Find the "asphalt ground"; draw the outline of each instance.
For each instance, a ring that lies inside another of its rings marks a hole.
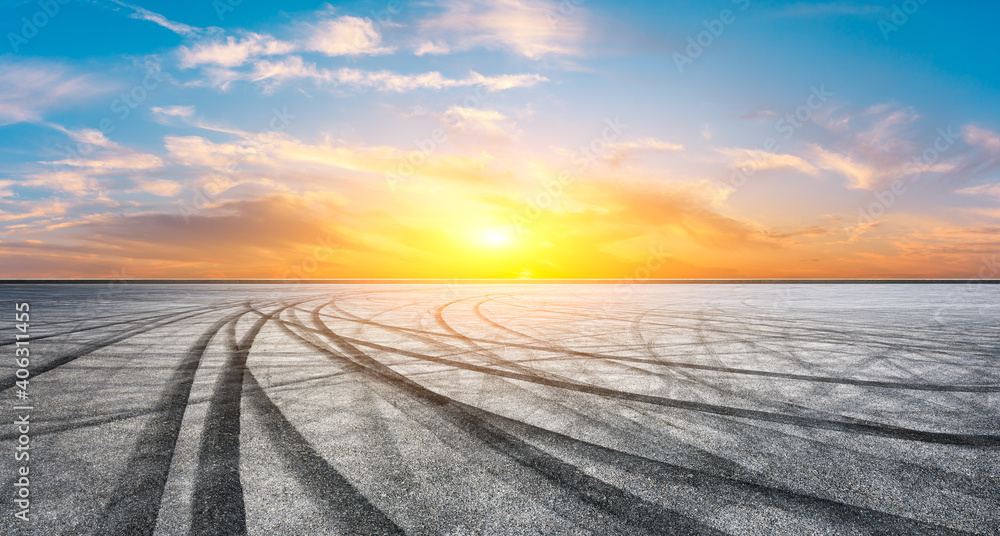
[[[1000,522],[1000,285],[450,285],[89,285],[0,286],[0,334],[0,396],[6,424],[0,431],[0,479],[5,488],[3,534],[439,534],[443,535],[586,534],[999,534]],[[30,522],[14,518],[18,473],[18,405],[30,404]],[[30,302],[30,367],[27,399],[17,399],[14,303]]]

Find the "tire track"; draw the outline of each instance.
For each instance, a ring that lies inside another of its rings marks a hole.
[[[479,345],[452,328],[443,317],[443,310],[450,305],[469,299],[483,298],[481,296],[473,296],[448,303],[428,310],[438,325],[461,340],[474,354],[483,358],[491,364],[500,367],[508,368],[529,375],[540,375],[549,379],[566,380],[564,377],[535,370],[497,355],[492,351]],[[558,408],[554,413],[570,416],[592,425],[612,428],[608,433],[623,434],[630,434],[621,427],[614,427],[577,407],[569,405],[560,400],[558,389],[554,388],[550,389],[551,397],[546,397],[502,378],[509,390],[523,393],[516,398],[550,404]],[[461,355],[468,354],[468,350],[442,342],[433,338],[404,332],[404,336],[423,342],[431,347],[443,350],[449,354]],[[353,318],[361,319],[340,307],[335,300],[326,306],[332,307]],[[598,403],[586,403],[587,409],[596,412],[600,410]],[[359,331],[358,336],[362,335]]]
[[[250,370],[246,372],[246,396],[257,418],[264,426],[271,444],[275,447],[282,463],[305,488],[314,502],[324,507],[328,515],[341,525],[358,529],[356,534],[373,535],[405,535],[404,531],[375,506],[317,452],[304,436],[293,426],[269,397]]]
[[[815,381],[824,383],[854,385],[892,389],[904,389],[924,391],[988,393],[1000,392],[1000,385],[952,385],[897,382],[878,380],[865,380],[774,372],[740,368],[697,364],[675,361],[646,359],[567,349],[554,349],[550,346],[510,342],[502,342],[459,334],[437,332],[391,325],[363,319],[341,310],[347,317],[327,314],[322,315],[330,318],[348,321],[385,329],[392,332],[449,338],[484,344],[499,345],[548,353],[563,354],[581,357],[669,366],[669,367],[708,370],[719,372],[757,376],[763,376],[802,381]],[[725,333],[736,334],[726,330]]]
[[[687,531],[646,531],[634,526],[629,528],[619,515],[611,515],[566,482],[542,473],[537,469],[512,456],[503,446],[485,440],[475,433],[470,433],[469,427],[480,421],[463,410],[479,411],[416,385],[416,393],[406,387],[412,380],[391,375],[387,378],[330,347],[329,343],[316,340],[309,333],[323,333],[321,329],[298,323],[289,325],[306,330],[306,334],[292,333],[334,361],[368,378],[365,385],[454,449],[458,451],[472,463],[507,481],[522,492],[534,498],[535,502],[546,506],[562,517],[596,534],[651,534],[698,533]],[[614,493],[618,507],[629,504],[640,507],[649,505],[640,500],[633,503],[621,500],[620,493]],[[493,452],[505,461],[484,457],[484,452]],[[455,427],[458,436],[448,430]],[[590,490],[595,494],[601,490]]]
[[[849,526],[861,531],[873,530],[878,534],[892,535],[931,534],[973,534],[968,532],[954,530],[918,520],[809,494],[804,494],[752,481],[745,481],[612,449],[519,421],[496,415],[520,435],[545,444],[551,444],[560,451],[570,452],[602,464],[620,469],[634,476],[679,484],[696,489],[698,496],[713,497],[725,497],[727,502],[737,500],[753,505],[765,504],[787,511],[816,510],[839,527]]]
[[[204,421],[198,457],[198,470],[192,500],[192,514],[191,535],[247,535],[246,517],[240,473],[241,404],[246,372],[246,361],[254,340],[266,323],[290,305],[285,305],[267,314],[256,311],[248,302],[247,311],[256,313],[260,316],[239,341],[236,340],[236,325],[239,317],[230,321],[226,336],[226,345],[229,356],[220,373]]]
[[[488,413],[488,419],[505,421],[511,428],[530,431],[519,435],[543,438],[546,442],[559,444],[562,449],[582,450],[588,458],[613,466],[620,467],[636,475],[661,476],[668,480],[679,480],[710,496],[733,496],[742,498],[749,504],[764,504],[787,511],[800,512],[815,511],[832,520],[838,526],[852,526],[862,530],[874,528],[881,534],[969,534],[897,515],[807,494],[803,494],[750,481],[745,481],[673,465],[593,444],[474,408],[469,408],[474,412]],[[341,348],[347,353],[351,348]],[[452,404],[462,404],[450,399]]]
[[[645,534],[723,534],[678,512],[664,508],[588,475],[579,468],[563,461],[490,424],[485,417],[487,413],[432,391],[396,372],[366,354],[338,335],[324,324],[317,308],[312,315],[319,333],[327,337],[341,352],[327,351],[328,355],[355,363],[374,380],[387,383],[411,397],[434,408],[440,416],[499,453],[536,472],[581,502],[597,508]]]
[[[195,307],[187,310],[136,318],[132,317],[121,321],[83,327],[75,327],[70,331],[37,335],[31,336],[34,341],[65,336],[71,336],[81,332],[90,331],[103,328],[119,326],[123,324],[133,324],[139,322],[159,321],[158,320],[185,313],[205,309]],[[8,346],[16,344],[16,340],[0,341],[0,346]],[[108,315],[110,316],[96,318],[96,319],[117,318],[126,318],[128,315]],[[75,322],[84,322],[85,320],[68,320],[57,324],[63,324]],[[87,320],[96,320],[90,316]],[[46,323],[46,325],[53,325],[56,323]]]
[[[823,419],[733,407],[625,392],[604,387],[564,381],[546,380],[530,375],[472,364],[391,347],[367,341],[338,336],[349,344],[371,348],[474,371],[611,398],[635,401],[673,408],[734,417],[849,433],[858,433],[881,437],[940,444],[979,447],[991,447],[1000,446],[1000,436],[992,435],[948,433],[924,431],[843,416],[840,420]]]
[[[29,366],[30,376],[33,380],[38,376],[103,348],[144,333],[191,318],[232,307],[231,305],[205,308],[198,312],[181,316],[173,315],[170,319],[145,325],[100,341],[86,344],[82,347],[56,358],[48,360],[41,364]],[[0,381],[0,393],[13,387],[18,379],[13,373]]]
[[[160,502],[167,479],[177,439],[195,376],[203,355],[210,342],[225,325],[235,321],[250,309],[245,309],[221,319],[204,331],[175,371],[155,405],[161,418],[152,415],[143,427],[136,445],[119,481],[119,485],[105,506],[103,511],[92,523],[88,524],[86,534],[136,535],[152,535],[155,528]]]

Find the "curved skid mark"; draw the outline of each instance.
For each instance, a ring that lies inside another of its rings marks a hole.
[[[930,443],[979,447],[989,447],[1000,446],[1000,436],[993,435],[961,434],[924,431],[843,416],[840,420],[823,419],[733,407],[625,392],[603,387],[563,381],[546,380],[535,376],[481,366],[400,349],[337,335],[348,344],[362,346],[484,373],[606,397],[641,402],[679,409],[756,420],[843,432]],[[323,332],[322,328],[314,329],[318,332]]]
[[[248,370],[245,377],[247,386],[246,396],[257,417],[267,430],[268,438],[277,451],[283,465],[291,471],[316,503],[325,507],[326,513],[344,526],[357,528],[358,534],[373,535],[404,535],[404,531],[376,507],[318,453],[308,441],[285,417],[281,411],[268,396],[253,374]]]
[[[225,325],[247,313],[246,309],[218,321],[208,328],[199,338],[175,371],[155,406],[159,415],[151,417],[144,426],[131,456],[119,481],[119,485],[101,513],[88,525],[86,533],[97,534],[123,534],[152,535],[155,527],[161,499],[168,475],[181,425],[195,375],[208,344]]]
[[[245,507],[240,472],[241,403],[246,370],[246,361],[254,340],[266,323],[290,306],[286,304],[265,315],[247,303],[246,308],[260,316],[239,341],[236,340],[236,319],[230,322],[226,340],[228,359],[218,377],[205,419],[198,456],[198,469],[192,501],[192,522],[190,535],[220,535],[225,534],[242,535],[247,533]]]
[[[389,325],[354,317],[348,316],[340,316],[322,313],[323,317],[369,325],[395,332],[424,335],[435,337],[444,337],[487,344],[498,345],[543,352],[593,358],[659,365],[680,368],[707,370],[726,373],[773,377],[792,380],[806,381],[896,389],[906,389],[926,391],[959,392],[1000,392],[1000,385],[948,385],[926,384],[854,379],[780,373],[758,370],[695,364],[685,362],[645,359],[566,349],[557,350],[550,347],[530,344],[501,342],[458,334],[444,333]]]
[[[443,309],[449,305],[468,299],[477,298],[473,297],[460,299],[436,308],[431,309],[432,315],[440,326],[455,335],[478,355],[486,359],[493,365],[504,367],[530,375],[542,376],[550,379],[563,380],[568,380],[561,376],[534,370],[519,363],[510,361],[479,345],[472,340],[453,329],[442,317]],[[559,400],[559,394],[554,392],[558,388],[552,388],[554,394],[551,398],[539,397],[539,393],[528,390],[513,382],[505,382],[510,388],[521,392],[526,399],[541,400],[559,407],[565,414],[573,416],[590,424],[611,429],[610,433],[621,434],[628,434],[624,429],[596,419],[591,415]],[[431,346],[443,349],[449,354],[460,355],[468,353],[467,350],[442,342],[430,337],[407,333],[403,335],[421,341]],[[335,300],[326,306],[335,308],[343,313],[356,318],[361,318],[340,308]],[[508,380],[499,376],[492,375],[503,380]]]
[[[340,352],[327,351],[328,355],[355,363],[366,373],[435,408],[439,415],[504,456],[508,456],[520,464],[534,470],[583,502],[599,509],[648,534],[717,534],[718,532],[682,514],[661,507],[588,475],[579,468],[563,461],[486,422],[482,417],[482,411],[432,391],[398,373],[359,350],[323,324],[317,308],[313,317],[319,333],[330,339]]]
[[[493,418],[518,431],[520,435],[558,446],[561,450],[569,450],[600,463],[610,465],[633,474],[682,484],[699,489],[699,495],[733,497],[745,496],[753,504],[766,504],[788,511],[805,508],[817,509],[840,525],[849,524],[866,531],[874,528],[878,534],[972,534],[953,530],[917,520],[821,497],[796,492],[755,482],[732,478],[641,456],[610,448],[495,414],[491,414]]]
[[[98,329],[117,326],[124,324],[134,324],[138,322],[154,321],[195,311],[203,310],[206,308],[188,308],[190,309],[180,311],[137,318],[127,315],[112,315],[101,317],[88,317],[88,320],[104,319],[109,318],[126,318],[125,320],[85,327],[75,327],[70,331],[37,335],[32,336],[32,340],[41,340],[65,336],[70,336],[82,332]],[[46,323],[49,325],[64,324],[76,322],[79,324],[82,321],[76,320],[69,320],[64,322],[54,323]],[[7,346],[16,344],[15,340],[0,342],[0,346]]]
[[[144,333],[194,317],[232,307],[233,306],[222,306],[204,309],[199,312],[179,317],[175,315],[169,320],[158,322],[152,325],[146,325],[100,341],[86,344],[82,347],[60,357],[49,360],[41,364],[29,367],[30,377],[35,378],[39,375],[59,367],[100,349]],[[11,388],[16,384],[17,378],[12,374],[8,377],[0,380],[0,392]]]

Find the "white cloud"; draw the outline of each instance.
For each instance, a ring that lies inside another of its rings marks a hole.
[[[608,144],[609,149],[616,150],[636,150],[647,149],[660,152],[679,151],[684,149],[683,144],[678,144],[666,142],[653,138],[648,137],[640,139],[626,142],[616,142]]]
[[[157,169],[163,165],[162,159],[155,155],[142,153],[126,152],[128,153],[108,155],[97,158],[73,158],[45,163],[83,169],[104,174],[115,172]]]
[[[190,120],[193,116],[195,112],[195,107],[191,105],[184,106],[180,105],[173,105],[175,106],[157,107],[155,106],[150,108],[156,122],[163,124],[169,124],[170,118],[178,118],[184,120]]]
[[[88,144],[95,147],[87,154],[77,157],[44,163],[74,168],[87,169],[99,173],[104,173],[117,170],[140,170],[153,169],[162,166],[162,161],[155,155],[135,152],[134,150],[124,147],[108,139],[101,131],[94,129],[68,129],[59,125],[50,123],[49,126],[64,133],[79,144]],[[92,150],[95,154],[89,157]]]
[[[139,190],[163,197],[174,197],[181,191],[182,185],[176,182],[160,179],[134,179]]]
[[[425,41],[416,47],[414,54],[418,56],[427,55],[434,55],[447,54],[451,52],[451,49],[446,45],[429,41]]]
[[[613,142],[608,144],[608,153],[603,157],[613,165],[619,165],[624,161],[635,156],[641,152],[654,152],[658,153],[682,151],[685,147],[681,144],[678,144],[662,141],[655,138],[648,137],[625,142]]]
[[[521,132],[516,130],[514,122],[498,111],[494,110],[452,106],[442,115],[446,125],[462,134],[471,135],[481,135],[493,138],[508,138],[518,136]]]
[[[215,40],[193,44],[190,48],[182,45],[178,50],[181,68],[190,68],[202,65],[213,65],[225,67],[237,67],[253,59],[263,56],[284,54],[292,52],[295,48],[294,44],[278,40],[268,35],[249,32],[243,35],[242,39],[228,35],[224,41]]]
[[[580,45],[586,34],[586,10],[577,6],[574,13],[567,16],[561,15],[559,3],[555,1],[535,0],[446,0],[444,4],[444,12],[435,17],[421,22],[420,28],[423,35],[433,37],[433,43],[425,38],[415,47],[418,54],[439,53],[454,50],[465,50],[476,47],[508,49],[535,60],[547,54],[575,55],[580,53]]]
[[[82,128],[84,129],[68,129],[60,125],[52,123],[46,123],[46,125],[63,133],[79,144],[87,144],[103,148],[113,148],[118,147],[115,143],[108,139],[104,133],[96,129]]]
[[[969,144],[987,149],[991,154],[995,155],[1000,154],[1000,135],[993,131],[972,125],[968,125],[962,131],[964,141]]]
[[[858,132],[855,139],[859,149],[869,154],[874,155],[893,153],[914,152],[918,147],[907,137],[910,128],[919,117],[911,108],[890,110],[884,105],[870,108],[865,114],[875,116],[867,129]]]
[[[381,36],[375,28],[371,20],[347,16],[322,21],[314,25],[309,25],[311,34],[305,41],[306,50],[321,52],[330,56],[341,56],[366,54],[370,55],[385,54],[392,52],[392,48],[379,46],[381,42]]]
[[[1000,198],[1000,183],[996,184],[986,184],[960,189],[955,192],[964,195],[984,196]]]
[[[13,192],[8,188],[16,183],[13,181],[0,180],[0,199],[14,196]]]
[[[180,68],[192,68],[202,66],[212,66],[230,68],[238,67],[262,57],[283,55],[303,51],[320,52],[329,56],[373,55],[391,53],[393,48],[380,46],[381,37],[371,20],[348,16],[324,19],[314,24],[303,24],[295,31],[306,36],[302,40],[284,41],[267,34],[242,32],[237,36],[218,37],[177,48]]]
[[[43,188],[80,195],[96,192],[101,189],[99,182],[84,171],[68,170],[54,170],[25,175],[27,179],[19,183],[25,186]]]
[[[186,36],[200,33],[204,31],[200,28],[169,20],[162,15],[145,9],[141,7],[123,2],[119,0],[111,0],[117,4],[135,11],[130,18],[149,21],[161,26],[180,35]]]
[[[28,179],[19,184],[73,193],[79,195],[100,193],[105,189],[101,178],[117,175],[124,175],[161,168],[164,162],[156,155],[138,152],[109,140],[102,132],[94,129],[68,129],[60,125],[47,123],[47,125],[65,134],[81,147],[89,146],[88,150],[80,149],[80,155],[53,161],[38,162],[47,168],[24,176]]]
[[[835,137],[823,147],[813,144],[807,145],[805,155],[813,165],[823,170],[832,171],[846,178],[846,187],[853,189],[873,189],[883,187],[890,181],[907,177],[914,179],[925,173],[950,173],[959,170],[963,155],[956,149],[950,149],[952,142],[940,135],[943,130],[937,130],[938,139],[928,142],[926,129],[914,128],[920,117],[912,108],[901,108],[892,104],[878,104],[859,111],[838,107],[816,114],[814,119],[829,130]],[[989,144],[989,136],[965,128],[966,142]],[[937,155],[933,162],[924,162],[922,156],[929,148]],[[944,152],[938,145],[945,141]]]
[[[231,142],[217,143],[199,136],[167,137],[165,143],[171,162],[186,167],[204,167],[209,169],[213,184],[224,183],[226,188],[236,184],[245,184],[274,173],[282,175],[281,188],[294,188],[297,182],[329,186],[330,177],[341,177],[343,170],[381,174],[398,172],[399,163],[405,161],[409,150],[388,146],[370,146],[344,143],[327,140],[317,144],[305,143],[287,134],[276,133],[263,139],[247,134]],[[491,168],[492,156],[482,153],[474,157],[451,154],[433,154],[414,172],[421,176],[459,182],[476,182],[496,179],[503,174]],[[234,163],[239,163],[239,174],[235,175],[229,171]]]
[[[728,148],[716,149],[730,158],[730,163],[733,167],[758,171],[772,169],[790,168],[811,175],[815,175],[819,172],[816,167],[800,157],[789,154],[780,154],[759,150]]]
[[[812,155],[817,166],[840,173],[848,179],[848,187],[856,189],[870,189],[876,184],[877,172],[872,167],[854,160],[848,156],[830,151],[814,145],[812,151]]]
[[[258,150],[246,144],[227,143],[217,144],[198,136],[169,136],[164,138],[165,146],[171,158],[185,166],[203,166],[219,169],[223,169],[232,162],[238,160],[243,162],[256,164],[266,161],[264,155]]]
[[[373,89],[381,91],[402,92],[417,89],[442,89],[458,87],[481,86],[493,91],[522,87],[530,87],[547,79],[537,74],[526,74],[487,76],[474,72],[462,79],[452,79],[444,77],[438,72],[432,72],[416,74],[402,74],[389,71],[369,71],[351,68],[343,68],[332,70],[316,67],[315,64],[304,62],[299,56],[292,56],[275,61],[261,60],[255,63],[253,71],[246,77],[253,81],[270,81],[277,84],[291,79],[311,79],[318,82],[364,89]]]
[[[26,211],[18,212],[10,212],[0,209],[0,221],[6,222],[38,218],[49,218],[62,215],[66,213],[69,206],[67,202],[55,199],[45,199],[47,200],[27,201],[19,201],[17,205],[19,209],[27,209]]]

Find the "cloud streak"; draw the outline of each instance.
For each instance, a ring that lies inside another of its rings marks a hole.
[[[96,82],[93,76],[85,74],[74,74],[61,64],[31,60],[16,61],[8,58],[0,57],[0,126],[21,122],[34,122],[41,121],[48,110],[70,106],[95,95],[107,92],[110,88]]]
[[[173,32],[179,35],[186,36],[198,35],[206,30],[185,24],[169,20],[164,16],[141,7],[118,0],[111,0],[116,4],[134,11],[130,16],[132,18],[152,22]]]
[[[436,71],[417,74],[402,74],[386,70],[370,71],[352,68],[326,69],[304,61],[299,56],[293,56],[274,61],[263,60],[256,62],[252,71],[244,74],[233,74],[236,79],[248,79],[255,82],[267,82],[277,85],[287,81],[305,79],[321,84],[399,93],[419,89],[433,89],[438,90],[454,88],[480,86],[492,91],[532,87],[549,79],[537,74],[509,74],[488,76],[472,71],[462,79],[449,78]]]

